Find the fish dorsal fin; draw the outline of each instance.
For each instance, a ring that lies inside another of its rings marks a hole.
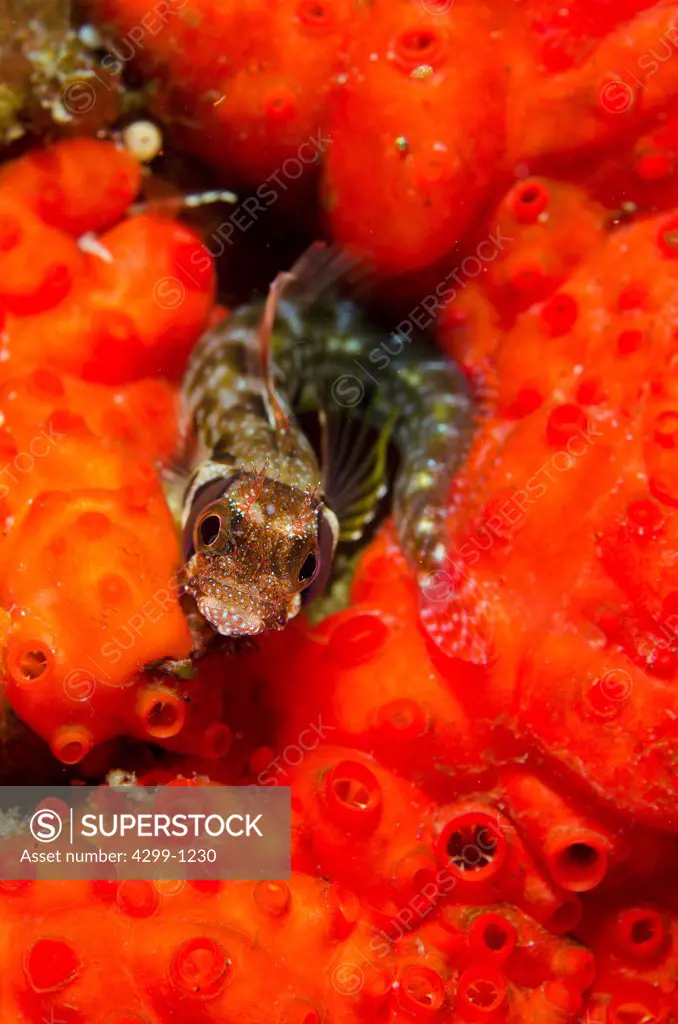
[[[365,263],[348,249],[336,245],[330,246],[323,242],[315,242],[302,254],[289,271],[279,273],[270,285],[260,326],[260,361],[262,377],[266,388],[267,409],[271,425],[284,442],[290,434],[288,417],[275,387],[272,361],[271,342],[278,306],[284,295],[292,298],[297,306],[306,308],[320,302],[326,302],[336,299],[339,284],[355,288],[366,273]]]
[[[270,285],[261,321],[259,333],[261,372],[266,391],[266,402],[267,412],[271,426],[283,440],[289,436],[289,420],[275,386],[271,350],[271,339],[278,303],[283,293],[297,278],[294,270],[279,273]]]
[[[295,279],[294,292],[294,300],[304,306],[310,306],[321,301],[325,302],[336,299],[339,286],[354,293],[372,274],[364,258],[348,248],[319,241],[312,244],[297,260],[290,272]]]

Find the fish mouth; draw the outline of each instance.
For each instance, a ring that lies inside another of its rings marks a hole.
[[[251,636],[262,632],[265,627],[263,619],[254,611],[236,603],[223,603],[210,597],[200,597],[197,602],[199,611],[211,626],[220,634],[226,636]]]

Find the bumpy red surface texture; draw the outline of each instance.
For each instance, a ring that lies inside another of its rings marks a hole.
[[[658,113],[676,89],[676,65],[654,56],[678,11],[675,4],[479,4],[278,5],[263,18],[259,4],[167,3],[100,1],[93,7],[125,31],[145,25],[129,56],[160,77],[159,98],[197,111],[216,161],[257,185],[317,130],[330,132],[325,194],[336,237],[369,249],[383,277],[441,264],[426,310],[437,317],[439,342],[481,382],[487,417],[451,496],[449,561],[426,610],[446,619],[445,653],[421,626],[415,586],[387,527],[364,554],[353,582],[350,608],[312,628],[300,620],[244,658],[207,658],[192,681],[176,683],[140,672],[154,658],[186,655],[190,640],[176,601],[177,539],[153,465],[174,450],[176,380],[213,302],[213,271],[190,231],[156,216],[124,217],[140,183],[135,162],[112,145],[77,140],[7,165],[0,176],[0,305],[3,312],[0,600],[6,698],[77,779],[100,778],[110,766],[137,771],[141,783],[189,780],[292,786],[292,878],[278,883],[178,884],[0,883],[1,1014],[22,1024],[154,1024],[174,1021],[315,1024],[350,1022],[673,1024],[678,1020],[676,627],[678,623],[675,357],[678,238],[674,188],[675,128]],[[105,744],[123,735],[167,748],[164,755]],[[461,610],[473,636],[474,659],[455,631]],[[478,49],[460,72],[452,57],[472,40]],[[622,78],[628,66],[645,75],[643,90]],[[468,240],[458,259],[445,256],[463,233]]]
[[[302,0],[283,0],[273,5],[263,0],[214,2],[210,0],[171,0],[159,9],[154,0],[135,0],[122,4],[114,0],[95,0],[87,5],[94,19],[116,32],[111,57],[123,66],[131,61],[157,80],[156,111],[175,123],[178,138],[204,158],[228,169],[242,183],[262,185],[290,158],[317,172],[325,145],[321,133],[326,105],[335,77],[346,68],[346,46],[367,15],[362,0],[337,0],[330,6]],[[274,187],[274,198],[259,197],[268,205],[302,174],[302,165],[284,171]],[[135,30],[139,43],[128,32]]]
[[[555,939],[519,911],[503,905],[482,913],[460,903],[433,923],[420,923],[430,909],[423,900],[418,927],[408,934],[394,921],[377,921],[359,899],[335,884],[295,872],[289,882],[193,883],[130,881],[120,883],[29,883],[15,888],[0,882],[2,917],[0,929],[7,1020],[39,1021],[41,1015],[75,1024],[82,1021],[133,1022],[257,1020],[263,1023],[315,1024],[330,1020],[341,1022],[426,1020],[569,1021],[594,973],[594,956],[567,939]],[[623,968],[629,966],[630,988],[650,987],[659,955],[666,959],[665,946],[676,941],[676,923],[666,918],[652,957],[638,967],[622,940],[620,954],[610,948],[607,987],[616,993],[624,987]],[[614,918],[604,923],[618,943],[627,933]],[[105,992],[116,993],[107,1009]]]
[[[488,270],[486,289],[467,281],[441,315],[441,338],[448,348],[469,364],[489,354],[497,366],[498,387],[493,418],[481,435],[460,488],[472,489],[472,499],[461,500],[453,518],[454,543],[451,558],[491,604],[494,635],[485,639],[494,659],[483,693],[483,707],[510,710],[520,733],[567,769],[576,768],[589,784],[638,816],[675,829],[675,671],[675,450],[673,443],[677,259],[675,214],[659,213],[629,225],[613,224],[583,202],[578,223],[561,219],[565,195],[548,181],[532,180],[513,189],[490,220],[515,239]],[[491,301],[517,273],[539,287],[538,300],[525,310],[500,313]],[[600,225],[597,242],[590,229],[596,215]],[[530,223],[526,209],[541,213]]]
[[[149,216],[121,219],[139,187],[140,167],[127,153],[108,144],[79,140],[60,144],[6,165],[0,174],[0,298],[4,327],[0,377],[2,476],[0,487],[2,589],[5,695],[20,716],[49,743],[55,755],[66,764],[80,761],[94,745],[122,733],[170,740],[190,719],[190,709],[178,692],[134,678],[140,667],[166,649],[178,658],[190,651],[190,637],[176,602],[177,539],[155,469],[156,462],[170,460],[176,444],[176,396],[168,379],[149,379],[150,371],[175,378],[211,311],[215,284],[211,269],[198,280],[190,260],[200,241],[183,226]]]
[[[379,0],[368,5],[357,0],[282,0],[275,4],[175,0],[159,5],[152,0],[89,0],[89,11],[116,34],[116,63],[133,63],[157,80],[157,111],[175,126],[176,137],[253,194],[252,206],[238,212],[234,231],[243,230],[268,207],[311,183],[322,165],[325,211],[334,236],[368,254],[379,278],[389,278],[425,268],[453,252],[490,199],[525,168],[542,174],[602,164],[597,171],[601,193],[612,203],[627,183],[626,200],[636,201],[662,185],[676,196],[671,180],[676,151],[675,133],[665,119],[678,94],[678,63],[671,59],[678,45],[675,2],[576,0],[506,3],[501,0]]]

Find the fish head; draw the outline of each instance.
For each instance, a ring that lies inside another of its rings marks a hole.
[[[304,597],[319,579],[328,575],[334,547],[333,527],[331,523],[329,545],[326,513],[322,501],[293,486],[268,479],[257,481],[256,487],[231,486],[217,498],[206,503],[191,521],[190,554],[184,567],[183,588],[192,595],[201,614],[218,633],[227,636],[252,636],[271,629],[283,629],[300,610]]]

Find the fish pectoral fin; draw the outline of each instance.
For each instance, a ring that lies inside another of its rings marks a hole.
[[[190,477],[179,467],[172,464],[163,464],[158,467],[159,478],[165,499],[177,529],[181,530],[185,490]]]
[[[170,459],[158,466],[158,474],[165,498],[178,529],[181,529],[184,507],[184,501],[186,490],[196,466],[200,465],[207,457],[208,453],[201,443],[186,416],[182,414],[181,432],[177,445]]]
[[[351,542],[359,539],[367,525],[374,520],[386,490],[387,461],[388,447],[395,419],[395,413],[387,422],[375,427],[369,408],[359,417],[323,410],[320,415],[324,478],[323,485],[327,503],[337,517],[340,529],[339,542]]]

